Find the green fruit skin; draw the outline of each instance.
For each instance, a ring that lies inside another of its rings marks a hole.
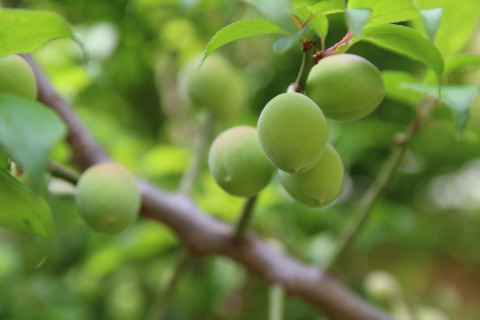
[[[228,119],[239,113],[246,103],[246,87],[244,81],[230,63],[221,56],[215,54],[208,57],[198,71],[197,68],[198,60],[187,63],[182,72],[181,81],[185,91],[190,100],[193,104],[211,111],[218,117],[222,119]]]
[[[17,55],[11,55],[0,59],[0,92],[14,94],[22,96],[35,101],[37,94],[37,88],[34,74],[28,63],[24,59]]]
[[[136,220],[139,212],[141,201],[141,197],[134,178],[127,170],[118,164],[106,162],[94,165],[85,171],[80,178],[77,184],[75,199],[78,211],[84,222],[94,230],[101,233],[112,234],[116,234],[124,230]]]
[[[269,160],[278,168],[284,171],[294,173],[304,172],[316,164],[320,158],[328,140],[328,128],[326,120],[321,110],[311,99],[304,95],[299,93],[285,93],[277,96],[268,102],[262,111],[258,120],[257,128],[259,140],[263,151]]]
[[[319,162],[312,168],[308,171],[300,174],[295,174],[279,171],[279,176],[281,184],[288,193],[296,200],[306,205],[314,207],[320,207],[328,205],[336,199],[342,187],[344,178],[344,170],[341,158],[335,149],[329,144],[328,144]]]
[[[210,171],[214,178],[221,188],[232,195],[244,197],[251,197],[259,193],[270,181],[274,173],[275,169],[262,152],[257,137],[257,133],[255,128],[248,126],[236,126],[221,133],[213,142],[209,152],[208,162]]]
[[[320,106],[326,117],[340,121],[350,121],[357,120],[364,117],[369,114],[379,106],[385,95],[385,87],[383,79],[379,70],[371,63],[362,57],[351,54],[339,54],[326,57],[319,61],[317,65],[313,67],[307,80],[305,93]]]

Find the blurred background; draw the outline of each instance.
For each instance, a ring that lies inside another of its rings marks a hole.
[[[3,6],[55,11],[70,22],[84,43],[90,59],[84,65],[81,50],[71,41],[62,39],[51,41],[33,54],[61,95],[72,103],[78,116],[113,158],[140,176],[167,190],[176,190],[194,154],[193,141],[205,117],[205,111],[187,101],[182,89],[182,75],[190,60],[197,61],[210,38],[222,27],[237,20],[262,16],[254,8],[240,1],[206,0],[51,0],[21,1],[2,1]],[[416,311],[419,320],[478,320],[480,316],[480,100],[477,95],[471,111],[471,119],[462,138],[458,140],[450,111],[445,106],[436,110],[431,121],[412,143],[400,172],[386,194],[375,207],[372,218],[352,249],[341,262],[339,275],[347,285],[370,302],[402,318],[407,306]],[[77,216],[70,186],[53,179],[46,197],[54,215],[55,228],[53,249],[42,267],[35,268],[35,240],[0,230],[0,319],[43,320],[111,319],[120,320],[142,319],[157,305],[157,298],[183,252],[175,235],[166,226],[143,219],[116,237],[100,235],[89,230]],[[394,135],[405,130],[414,117],[412,102],[419,99],[412,93],[399,97],[387,93],[387,97],[375,112],[362,120],[347,123],[329,122],[330,140],[342,157],[347,174],[341,196],[334,204],[322,209],[311,209],[295,202],[280,188],[276,177],[261,194],[251,226],[260,236],[280,242],[286,252],[307,263],[323,264],[334,248],[336,239],[355,213],[359,201],[392,148]],[[187,265],[168,305],[164,319],[267,319],[268,286],[224,257],[195,259]],[[225,129],[238,124],[254,125],[264,105],[294,82],[302,60],[302,53],[299,46],[281,55],[275,54],[271,47],[279,35],[265,35],[238,41],[218,50],[241,77],[242,107],[238,114],[215,122],[213,137]],[[420,8],[444,7],[444,14],[436,42],[446,59],[461,53],[480,54],[479,1],[415,1]],[[224,221],[235,222],[243,205],[243,199],[231,196],[220,190],[204,165],[192,195],[201,209]],[[422,64],[365,43],[357,43],[349,51],[368,59],[384,72],[407,72],[413,79],[420,80],[429,73]],[[325,319],[299,299],[287,298],[285,306],[285,320]],[[453,84],[480,84],[478,66],[457,69],[447,80]],[[340,40],[347,31],[343,14],[331,14],[327,47]],[[68,164],[70,155],[67,144],[59,144],[51,155],[58,162]]]

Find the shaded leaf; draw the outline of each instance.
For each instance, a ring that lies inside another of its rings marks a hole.
[[[295,35],[278,39],[275,43],[274,42],[273,48],[276,53],[283,53],[285,52],[293,46],[299,43],[300,39],[310,27],[308,26],[307,26],[302,29],[298,31]]]
[[[0,58],[15,53],[28,53],[37,49],[47,41],[57,38],[64,37],[77,41],[72,32],[71,28],[63,18],[55,13],[43,11],[36,11],[17,9],[0,9]]]
[[[463,68],[468,67],[480,67],[480,55],[468,54],[464,54],[460,55],[454,56],[445,61],[445,76],[447,76]]]
[[[0,94],[0,145],[6,150],[13,160],[21,165],[27,172],[31,178],[34,190],[38,190],[43,180],[44,173],[47,166],[48,156],[49,152],[53,146],[66,132],[66,127],[58,115],[38,102],[29,100],[22,97],[6,94]]]
[[[441,19],[443,11],[443,9],[441,8],[436,8],[432,9],[421,10],[420,15],[426,31],[429,38],[433,41],[437,32]]]
[[[0,227],[13,232],[38,236],[43,237],[47,242],[47,244],[44,256],[47,254],[47,251],[51,244],[53,231],[53,225],[52,216],[49,207],[42,198],[34,194],[26,188],[19,182],[4,170],[0,170]]]
[[[370,9],[352,8],[347,8],[346,11],[346,20],[349,27],[351,29],[355,36],[360,37],[362,34],[365,25],[370,17],[371,11]]]
[[[364,31],[362,39],[372,43],[378,46],[398,53],[420,61],[432,69],[433,69],[439,81],[442,77],[444,66],[443,57],[439,51],[429,40],[429,39],[421,35],[417,30],[403,26],[389,24],[391,25],[384,25],[371,27],[367,27]]]
[[[328,26],[329,28],[328,20],[326,16],[322,14],[317,15],[313,15],[308,8],[301,8],[295,11],[295,12],[298,17],[303,21],[305,21],[310,18],[308,25],[311,26],[314,31],[321,39],[325,39],[328,32]]]
[[[384,80],[385,84],[386,97],[393,100],[413,106],[419,105],[420,97],[420,93],[414,92],[404,87],[403,83],[417,83],[418,81],[414,76],[409,73],[402,71],[398,71],[388,70],[382,72],[382,76]]]
[[[457,133],[461,136],[465,129],[468,121],[470,108],[472,104],[473,99],[480,88],[480,85],[453,85],[451,86],[442,86],[441,91],[441,96],[440,101],[449,107],[452,112],[455,123]],[[439,98],[438,91],[438,87],[435,85],[423,83],[417,83],[415,84],[404,84],[404,87],[415,91],[430,95],[438,100]]]
[[[206,58],[217,49],[224,45],[239,39],[245,38],[251,36],[272,33],[283,33],[282,29],[278,25],[271,21],[264,19],[251,19],[249,20],[244,20],[238,21],[226,26],[217,32],[210,40],[199,61],[198,68],[200,68]]]

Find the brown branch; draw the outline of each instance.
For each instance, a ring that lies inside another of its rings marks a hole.
[[[332,320],[392,320],[392,318],[363,301],[347,289],[335,278],[327,274],[319,267],[306,265],[284,254],[273,250],[261,239],[253,233],[247,233],[242,241],[234,241],[232,227],[200,211],[190,198],[184,195],[164,191],[144,181],[138,181],[143,201],[141,211],[141,215],[164,223],[176,232],[181,242],[192,254],[200,256],[211,255],[221,255],[229,257],[240,264],[252,273],[264,279],[268,282],[282,285],[287,293],[304,300]],[[84,169],[98,162],[110,160],[108,155],[80,122],[67,102],[56,94],[50,83],[31,59],[27,57],[36,74],[38,86],[38,100],[55,110],[63,119],[69,127],[67,140],[72,149],[73,155],[72,161],[80,167]]]

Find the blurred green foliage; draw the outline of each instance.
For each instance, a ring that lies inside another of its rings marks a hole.
[[[216,0],[119,0],[112,1],[74,0],[7,0],[2,5],[55,11],[69,20],[83,40],[90,57],[87,65],[82,65],[82,52],[69,40],[54,40],[33,54],[60,93],[72,102],[79,117],[114,158],[138,175],[168,190],[175,190],[194,152],[192,143],[204,116],[183,97],[177,76],[184,62],[199,56],[210,38],[218,29],[233,21],[261,16],[258,11],[243,2]],[[380,269],[392,273],[402,285],[407,301],[416,307],[429,306],[439,308],[452,319],[475,320],[480,313],[479,268],[480,182],[480,101],[478,95],[471,111],[471,119],[461,140],[457,140],[450,110],[443,107],[435,111],[433,119],[413,142],[395,182],[374,210],[373,217],[356,244],[341,263],[341,275],[351,287],[366,298],[384,308],[390,307],[375,300],[363,287],[364,278],[371,270]],[[156,304],[154,299],[172,272],[182,250],[174,234],[160,223],[142,220],[117,237],[98,235],[88,230],[78,218],[70,189],[57,181],[47,198],[54,217],[53,249],[45,263],[36,269],[30,258],[36,252],[35,241],[3,231],[0,235],[0,319],[45,320],[107,319],[124,320],[143,319]],[[394,135],[407,127],[416,112],[409,99],[399,99],[389,95],[373,114],[357,122],[345,123],[330,122],[330,141],[342,156],[347,175],[342,195],[335,204],[323,209],[311,209],[292,201],[279,186],[277,178],[261,193],[251,228],[264,237],[280,240],[288,253],[308,263],[325,263],[338,236],[350,220],[360,199],[391,149]],[[210,257],[195,260],[188,265],[170,301],[165,319],[263,319],[267,317],[268,287],[225,258]],[[237,118],[215,124],[214,135],[236,124],[254,125],[263,106],[295,80],[303,55],[298,48],[276,56],[271,48],[278,36],[268,35],[235,42],[219,50],[242,74],[248,87],[248,108]],[[479,55],[477,20],[478,0],[422,1],[416,1],[421,10],[441,5],[445,8],[436,43],[446,59],[464,51]],[[204,166],[192,195],[199,206],[219,219],[231,222],[236,220],[244,201],[222,192]],[[364,43],[358,43],[348,51],[367,58],[383,71],[404,71],[419,80],[427,73],[423,64]],[[287,298],[285,320],[323,319],[310,307],[297,299]],[[454,84],[478,84],[480,80],[478,69],[468,67],[457,70],[447,79]],[[327,41],[327,47],[340,40],[346,32],[343,14],[332,14]],[[68,165],[70,152],[64,143],[53,151],[54,159]]]

